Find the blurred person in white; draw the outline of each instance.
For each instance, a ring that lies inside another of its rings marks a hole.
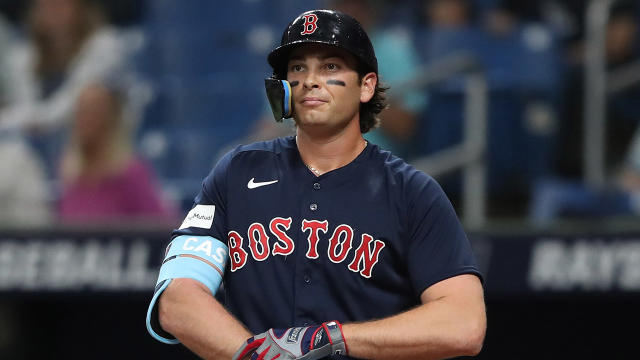
[[[41,160],[38,156],[21,137],[10,133],[0,133],[0,163],[3,169],[0,173],[0,227],[20,227],[43,226],[51,223],[50,191],[46,179],[44,167]]]
[[[19,132],[6,132],[0,132],[0,172],[0,227],[16,227],[41,226],[49,224],[51,220],[51,210],[49,204],[49,191],[42,162],[21,136]],[[5,62],[11,34],[11,28],[0,14],[0,105],[4,103],[10,85],[7,79],[5,67]]]
[[[0,109],[0,129],[13,128],[42,131],[59,128],[68,122],[74,102],[81,90],[87,83],[100,78],[125,65],[132,48],[131,43],[115,28],[108,24],[104,10],[96,0],[32,0],[29,5],[26,18],[26,38],[16,42],[8,52],[8,68],[7,73],[11,86],[6,105]]]
[[[7,100],[6,97],[9,90],[9,84],[7,66],[7,55],[9,51],[9,47],[11,36],[11,29],[10,25],[0,12],[0,109]]]
[[[101,82],[94,82],[84,87],[76,101],[71,133],[60,163],[61,194],[58,204],[58,215],[63,224],[102,225],[115,222],[122,223],[148,225],[165,225],[175,220],[176,206],[163,196],[161,186],[151,166],[138,155],[133,142],[134,133],[132,127],[135,122],[127,118],[127,110],[129,85],[121,79],[106,79]]]

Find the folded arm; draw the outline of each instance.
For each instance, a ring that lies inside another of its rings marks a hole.
[[[435,284],[424,291],[421,296],[422,305],[410,310],[388,318],[360,323],[343,324],[343,331],[350,357],[368,359],[439,359],[460,356],[475,356],[481,351],[486,329],[486,317],[482,284],[476,275],[461,275],[447,279]]]
[[[220,286],[228,258],[228,250],[225,244],[210,236],[181,235],[174,238],[167,248],[164,260],[159,273],[155,292],[147,312],[147,329],[154,338],[162,342],[170,344],[182,343],[201,357],[207,359],[230,359],[241,343],[251,335],[214,297]]]
[[[236,351],[252,334],[237,320],[214,298],[206,287],[201,283],[192,279],[180,278],[172,281],[159,299],[159,321],[163,329],[174,336],[189,349],[204,359],[231,359]]]

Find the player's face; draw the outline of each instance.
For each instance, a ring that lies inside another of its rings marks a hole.
[[[363,94],[363,87],[356,70],[357,62],[354,56],[343,50],[335,47],[322,44],[306,44],[298,47],[291,53],[287,70],[287,80],[291,83],[294,106],[294,117],[299,127],[316,127],[343,128],[353,121],[359,122],[359,109]]]

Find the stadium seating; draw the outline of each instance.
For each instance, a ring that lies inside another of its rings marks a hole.
[[[560,57],[553,34],[540,24],[521,24],[512,33],[502,36],[494,35],[473,26],[457,29],[423,29],[417,37],[416,46],[424,62],[428,63],[455,53],[466,52],[473,54],[484,67],[489,87],[488,138],[489,189],[492,194],[518,193],[527,192],[533,180],[546,174],[548,170],[554,137],[555,103],[551,101],[560,90]],[[430,88],[429,106],[419,124],[413,156],[421,156],[431,154],[461,141],[463,128],[464,94],[464,78],[456,77]],[[451,193],[459,192],[459,181],[444,179],[445,187]]]
[[[271,71],[265,61],[266,53],[278,43],[282,27],[294,16],[307,9],[320,5],[320,0],[302,4],[291,0],[229,2],[222,6],[215,2],[200,0],[185,2],[161,0],[149,2],[142,26],[147,39],[145,48],[137,62],[140,72],[150,79],[155,97],[146,110],[140,131],[141,146],[160,142],[165,145],[146,150],[161,176],[168,181],[184,183],[204,177],[219,154],[234,140],[247,135],[252,125],[264,112],[264,98],[262,80]],[[419,4],[410,2],[382,16],[385,24],[401,21],[414,31],[417,49],[425,64],[461,50],[474,53],[485,67],[490,88],[489,141],[490,189],[503,189],[506,183],[519,188],[546,171],[553,137],[549,129],[542,131],[527,122],[529,105],[543,103],[552,115],[556,104],[547,102],[559,91],[559,56],[556,39],[549,29],[539,24],[520,24],[508,36],[493,36],[475,25],[459,29],[433,29],[423,26],[418,28],[415,16],[407,17]],[[463,78],[453,78],[431,88],[429,104],[418,129],[412,153],[413,157],[429,154],[459,141],[462,129]],[[144,142],[145,137],[156,140]]]
[[[272,3],[264,1],[236,1],[221,3],[204,0],[183,1],[160,0],[150,1],[142,25],[146,40],[144,49],[136,60],[137,69],[150,83],[153,89],[154,99],[147,108],[138,135],[141,150],[151,161],[166,184],[171,184],[175,191],[191,200],[194,194],[193,183],[198,182],[210,171],[212,165],[223,150],[234,140],[245,136],[264,111],[264,98],[263,79],[271,73],[265,60],[267,54],[279,41],[283,26],[294,16],[315,5],[315,1],[302,3],[290,0],[283,0]]]

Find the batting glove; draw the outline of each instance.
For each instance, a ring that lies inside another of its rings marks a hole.
[[[278,358],[278,360],[298,359],[307,360],[321,359],[327,356],[336,354],[347,355],[347,346],[342,331],[341,324],[337,321],[332,321],[306,327],[297,327],[286,329],[271,329],[248,339],[245,344],[238,349],[232,360],[238,360],[250,357],[251,360],[272,360]]]

